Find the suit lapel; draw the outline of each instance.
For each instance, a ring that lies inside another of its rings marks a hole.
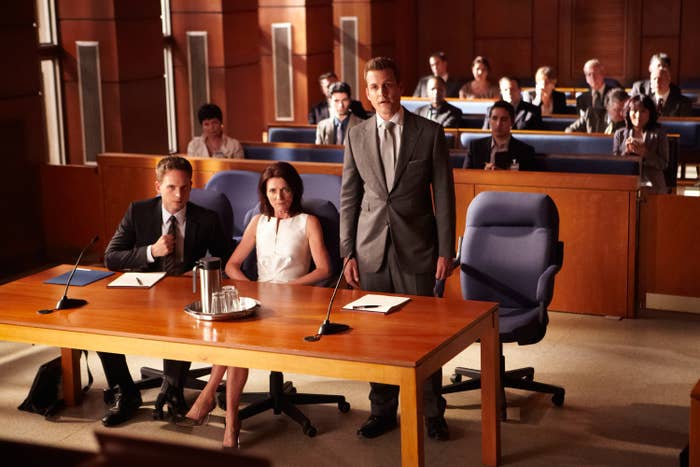
[[[371,179],[365,179],[365,183],[377,194],[387,196],[388,194],[383,166],[381,160],[379,148],[379,141],[376,121],[376,117],[372,116],[356,128],[362,131],[362,135],[360,135],[360,141],[359,154],[367,155],[363,159],[367,166],[371,175]]]
[[[415,116],[405,109],[404,110],[404,126],[401,139],[401,145],[397,160],[395,171],[394,186],[398,186],[397,185],[408,164],[411,159],[416,148],[417,142],[419,141],[422,130],[418,124],[418,120]]]
[[[187,207],[185,225],[185,236],[183,244],[184,251],[183,252],[183,262],[185,265],[190,264],[194,260],[190,256],[194,250],[194,245],[196,245],[199,226],[199,222],[195,210],[191,202],[187,202]]]

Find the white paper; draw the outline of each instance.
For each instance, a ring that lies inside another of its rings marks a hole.
[[[343,306],[343,309],[358,311],[369,311],[381,313],[387,313],[394,310],[406,302],[410,300],[410,297],[405,297],[371,294],[367,294],[360,298]]]
[[[164,272],[128,272],[121,275],[107,285],[109,287],[127,287],[150,288],[167,274]]]

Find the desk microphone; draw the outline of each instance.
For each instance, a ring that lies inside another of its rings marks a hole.
[[[72,299],[67,297],[67,292],[73,277],[85,252],[99,240],[99,236],[95,236],[81,252],[66,282],[66,286],[62,298],[58,301],[54,310],[39,310],[38,314],[48,314],[57,310],[76,308],[87,304],[87,301],[83,299]]]
[[[308,336],[304,337],[304,340],[310,342],[315,342],[320,340],[321,336],[327,334],[336,334],[350,329],[350,325],[335,323],[331,323],[329,319],[331,314],[332,306],[335,297],[341,281],[344,275],[344,272],[348,263],[353,257],[351,254],[345,261],[341,270],[328,306],[326,317],[315,335]]]

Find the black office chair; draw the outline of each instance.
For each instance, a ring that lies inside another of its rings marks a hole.
[[[563,243],[558,240],[559,218],[557,208],[549,196],[535,193],[483,192],[474,198],[468,209],[464,236],[461,247],[460,263],[462,292],[464,299],[498,302],[501,363],[501,418],[506,420],[506,403],[504,387],[508,387],[552,394],[552,402],[557,406],[563,405],[565,392],[564,388],[534,381],[534,367],[505,371],[505,360],[502,350],[502,342],[516,342],[520,345],[536,344],[545,336],[548,320],[547,308],[553,296],[554,278],[561,267],[563,258]],[[451,379],[453,383],[442,388],[444,394],[480,388],[480,371],[458,367]],[[462,381],[462,376],[468,376],[469,380]]]
[[[312,437],[318,432],[308,419],[295,405],[312,404],[336,403],[341,413],[347,413],[350,409],[350,405],[342,395],[309,394],[298,394],[291,381],[284,382],[283,374],[278,371],[271,371],[269,378],[269,391],[261,393],[244,393],[241,400],[251,403],[239,411],[239,418],[245,419],[270,409],[276,414],[284,413],[298,423],[302,428],[305,435]],[[324,241],[331,259],[331,272],[329,279],[318,285],[329,286],[340,272],[342,264],[339,253],[339,215],[337,209],[330,201],[318,199],[303,199],[302,208],[304,212],[315,215],[319,220],[323,231]],[[257,280],[257,259],[255,249],[244,262],[242,266],[243,271],[250,280]],[[259,212],[259,205],[246,214],[244,224],[247,225],[252,217]],[[218,401],[219,405],[225,409],[225,392],[219,392]]]

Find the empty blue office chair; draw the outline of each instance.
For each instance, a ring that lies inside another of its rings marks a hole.
[[[223,231],[227,238],[233,238],[234,215],[229,200],[223,193],[211,190],[192,188],[190,196],[190,201],[197,205],[211,210],[217,213],[219,216]]]
[[[241,170],[229,170],[219,172],[213,175],[211,179],[206,183],[205,189],[223,193],[228,199],[233,211],[233,238],[239,240],[245,225],[243,222],[246,212],[254,206],[258,201],[258,185],[260,174],[256,172]]]
[[[337,210],[340,206],[340,192],[342,179],[339,175],[325,174],[300,174],[304,187],[304,197],[309,199],[313,198],[327,200],[334,204]]]
[[[239,416],[244,419],[271,409],[277,414],[283,412],[302,426],[304,434],[311,437],[315,436],[317,431],[310,421],[295,405],[304,404],[335,403],[341,412],[346,413],[351,408],[343,395],[310,394],[298,394],[290,381],[285,382],[283,374],[277,371],[272,371],[269,378],[269,391],[261,393],[243,393],[243,399],[252,403],[239,411]],[[318,218],[324,234],[324,242],[329,254],[331,265],[331,273],[328,279],[317,285],[326,286],[333,285],[341,271],[341,260],[339,252],[339,215],[337,209],[329,201],[318,199],[304,199],[302,201],[302,208],[304,212],[312,214]],[[242,264],[242,271],[252,280],[257,280],[257,261],[255,249]],[[259,204],[247,213],[245,219],[246,225],[259,210]],[[223,406],[222,401],[223,397],[219,396],[219,403]]]
[[[548,322],[547,308],[552,299],[554,287],[554,277],[561,267],[563,258],[563,243],[558,240],[559,218],[557,209],[551,198],[545,194],[506,192],[484,192],[476,196],[468,208],[465,231],[461,247],[460,264],[463,299],[499,302],[499,330],[501,346],[501,376],[502,386],[553,394],[552,401],[557,406],[563,405],[565,393],[563,388],[533,381],[535,372],[532,367],[506,371],[501,343],[516,342],[520,345],[536,344],[544,337]],[[450,393],[480,388],[480,371],[457,367],[452,378],[453,383],[443,387],[442,393]],[[501,389],[501,417],[506,418],[505,391]],[[461,381],[461,376],[469,376],[469,380]]]

